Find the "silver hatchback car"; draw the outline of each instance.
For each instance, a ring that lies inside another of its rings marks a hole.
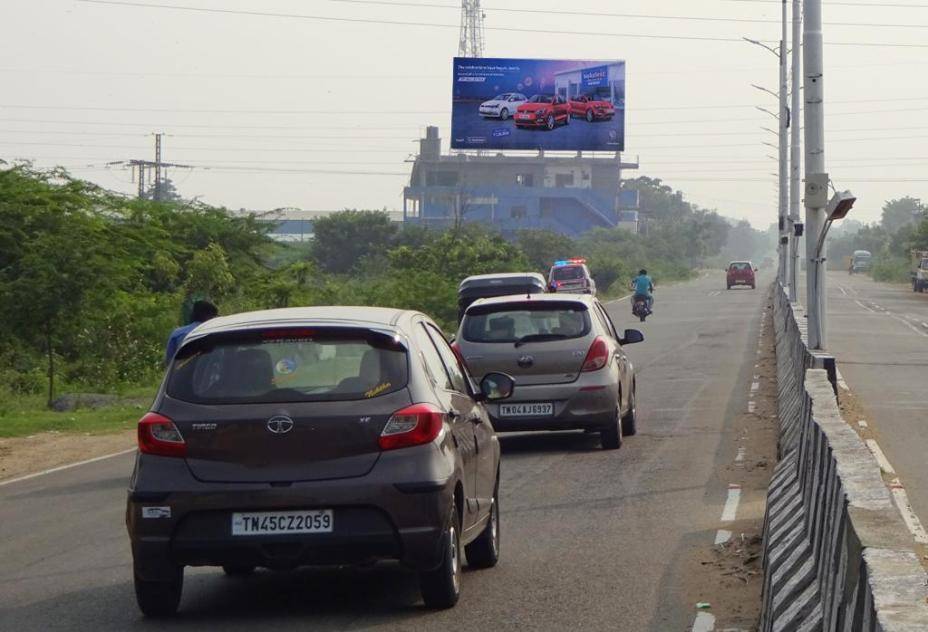
[[[629,328],[620,335],[600,302],[591,295],[536,294],[479,299],[466,310],[452,347],[477,378],[492,372],[504,371],[515,378],[518,386],[513,397],[505,402],[491,403],[487,406],[494,427],[498,432],[581,429],[600,432],[603,448],[619,449],[623,437],[636,433],[636,384],[633,366],[622,346],[644,341],[641,332]]]

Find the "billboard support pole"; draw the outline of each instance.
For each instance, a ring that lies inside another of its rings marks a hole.
[[[800,211],[800,185],[801,153],[800,127],[799,123],[801,110],[800,95],[802,19],[801,12],[801,0],[792,0],[791,107],[790,122],[791,148],[789,197],[790,237],[789,296],[790,302],[796,302],[798,298],[799,241],[795,228],[801,222]]]
[[[780,228],[779,269],[779,280],[781,285],[785,287],[789,282],[790,277],[789,272],[789,243],[791,239],[791,226],[788,216],[789,175],[788,170],[788,134],[789,114],[787,96],[787,65],[787,0],[782,0],[782,32],[779,53],[779,140],[778,144],[779,170],[778,223]]]

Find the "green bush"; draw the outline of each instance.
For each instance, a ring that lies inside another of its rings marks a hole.
[[[887,256],[885,257],[877,257],[874,261],[871,274],[873,279],[878,281],[896,283],[907,283],[911,281],[910,272],[910,263],[908,259],[897,257]]]

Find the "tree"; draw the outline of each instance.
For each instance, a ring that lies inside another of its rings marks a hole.
[[[147,200],[155,201],[157,196],[157,201],[163,203],[171,203],[184,202],[184,200],[178,192],[172,179],[164,175],[161,180],[160,187],[153,186],[143,193],[143,198]]]
[[[527,257],[532,268],[546,273],[556,260],[577,255],[577,245],[570,237],[550,230],[544,230],[524,229],[517,232],[516,244],[520,247]]]
[[[903,227],[910,225],[921,219],[928,211],[928,207],[925,206],[920,199],[907,196],[902,198],[891,200],[885,203],[882,209],[881,227],[888,233],[893,234]]]
[[[95,206],[100,200],[97,189],[82,182],[69,179],[63,172],[37,173],[24,166],[0,172],[0,221],[15,238],[3,257],[0,279],[0,293],[4,298],[0,307],[3,326],[44,353],[47,365],[48,403],[55,397],[56,360],[60,348],[73,344],[80,331],[82,313],[108,301],[114,290],[127,281],[129,269],[121,259],[122,251],[105,218],[96,212]]]
[[[351,272],[365,256],[374,253],[384,253],[389,249],[397,232],[397,227],[385,211],[369,211],[347,210],[314,220],[313,228],[314,232],[313,257],[322,269],[329,272],[341,274]]]

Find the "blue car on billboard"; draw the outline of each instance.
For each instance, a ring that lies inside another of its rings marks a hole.
[[[624,151],[625,123],[625,63],[621,61],[550,60],[493,58],[454,58],[451,148],[455,149]],[[501,133],[500,123],[511,119],[513,124],[508,134]],[[540,133],[536,130],[553,131],[557,133]],[[572,117],[579,122],[570,126]]]

